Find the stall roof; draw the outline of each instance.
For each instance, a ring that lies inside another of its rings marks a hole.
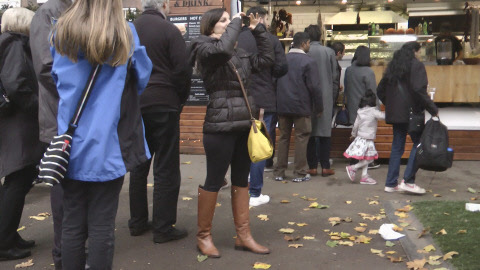
[[[360,11],[360,24],[367,24],[370,22],[386,24],[389,23],[404,23],[409,21],[405,18],[390,10],[386,10],[384,11]],[[358,11],[346,11],[344,12],[340,12],[326,20],[326,24],[338,25],[351,24],[357,24],[357,17]]]

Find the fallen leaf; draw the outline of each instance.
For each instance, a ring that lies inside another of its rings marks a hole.
[[[23,226],[19,228],[18,227],[17,232],[20,231],[25,230],[25,228],[27,227]]]
[[[355,243],[362,243],[367,244],[371,242],[369,241],[373,238],[369,237],[368,237],[364,235],[360,235],[355,241]]]
[[[304,236],[303,239],[306,240],[313,240],[316,238],[313,236]]]
[[[216,203],[216,207],[220,207],[222,205],[220,203]]]
[[[418,260],[418,259],[413,261],[407,262],[407,268],[409,269],[418,270],[424,268],[425,262],[426,264],[426,259]]]
[[[456,192],[456,189],[450,189],[451,192]]]
[[[182,197],[182,200],[187,201],[192,200],[192,198],[190,197]]]
[[[260,262],[255,262],[254,267],[253,265],[253,269],[269,269],[271,266],[272,265]]]
[[[366,228],[364,227],[355,227],[354,230],[360,233],[362,233],[366,231]]]
[[[325,209],[330,207],[327,205],[320,205],[315,208],[321,209]]]
[[[288,222],[289,225],[295,225],[295,222]]]
[[[447,233],[445,229],[443,229],[437,232],[435,233],[438,235],[446,235]]]
[[[355,244],[351,241],[339,241],[338,244],[341,245],[348,246],[352,246]]]
[[[296,248],[303,247],[303,244],[289,244],[288,247],[290,248],[291,247]]]
[[[325,229],[322,231],[326,232],[330,232],[330,230],[329,229]]]
[[[341,218],[339,217],[330,217],[329,216],[328,221],[335,221],[340,222],[341,220]]]
[[[395,246],[395,243],[394,243],[390,241],[386,241],[386,244],[384,244],[388,247],[392,247]]]
[[[29,216],[30,219],[34,219],[40,221],[42,221],[46,219],[46,217],[33,216]]]
[[[475,201],[479,198],[477,197],[473,197],[469,199],[472,201]]]
[[[318,199],[316,198],[308,198],[307,201],[315,201]]]
[[[349,237],[349,240],[354,241],[356,240],[356,236],[353,236]]]
[[[153,187],[155,185],[153,183],[149,183],[148,182],[147,187]]]
[[[319,206],[318,202],[314,202],[310,204],[309,207],[310,208],[317,208]]]
[[[392,229],[397,232],[399,232],[403,231],[403,228],[398,226],[395,224],[394,225]]]
[[[455,251],[453,251],[446,253],[443,257],[444,262],[446,260],[452,259],[454,255],[459,255],[459,253]]]
[[[444,212],[443,214],[447,216],[450,216],[450,213]]]
[[[434,266],[442,264],[442,262],[441,261],[429,260],[426,262],[430,265]]]
[[[441,197],[443,196],[439,194],[435,194],[432,196],[437,197]]]
[[[52,215],[47,212],[43,212],[45,213],[40,213],[36,216],[47,217]]]
[[[395,251],[388,251],[384,253],[391,255],[392,254],[398,253]]]
[[[419,233],[418,238],[420,238],[427,234],[428,232],[429,234],[430,228],[431,227],[426,227],[428,228],[424,228],[420,234]]]
[[[337,246],[339,242],[337,241],[327,241],[326,244],[327,246],[332,247],[332,248]]]
[[[296,225],[300,227],[306,226],[309,224],[305,223],[297,223]]]
[[[406,227],[410,225],[410,223],[404,222],[399,224],[401,225],[399,226],[403,227]]]
[[[418,230],[414,227],[410,227],[408,228],[407,229],[407,230],[412,231],[416,231]]]
[[[376,254],[382,253],[383,251],[382,250],[372,249],[373,248],[370,249],[371,253]]]
[[[456,233],[461,234],[466,234],[467,232],[467,230],[460,230]]]
[[[290,201],[288,200],[281,200],[280,204],[281,203],[285,203],[283,204],[290,203]]]
[[[441,258],[443,257],[441,256],[429,256],[429,259],[428,260],[436,261],[440,259]]]
[[[404,212],[400,212],[396,211],[395,214],[397,216],[401,218],[407,218],[408,216],[408,214]]]
[[[380,203],[377,201],[371,201],[370,200],[369,205],[377,205]]]
[[[428,252],[434,251],[437,249],[432,245],[428,245],[424,247],[423,250],[427,251]]]
[[[398,257],[398,258],[391,256],[387,256],[388,260],[389,258],[392,263],[396,263],[403,262],[403,261],[402,257]]]
[[[378,234],[378,230],[369,230],[368,234],[374,235]]]
[[[352,204],[352,201],[345,201],[346,204]]]
[[[259,214],[261,215],[257,215],[258,218],[263,221],[268,221],[269,220],[268,216],[264,214]]]
[[[395,209],[399,212],[408,212],[412,210],[414,208],[410,205],[405,205],[404,207],[397,209]]]
[[[341,231],[340,236],[342,239],[349,238],[351,235],[348,233],[342,232]]]
[[[190,161],[185,161],[187,162],[182,162],[182,164],[190,165],[192,162]]]
[[[296,241],[300,239],[300,236],[292,236],[294,237],[287,235],[285,235],[284,238],[284,240],[289,241]]]
[[[349,217],[345,217],[347,218],[344,218],[341,220],[347,223],[351,223],[352,221],[353,220]]]
[[[342,237],[334,235],[335,236],[331,236],[331,240],[341,240],[342,238]]]
[[[474,193],[474,194],[478,192],[474,189],[470,187],[469,186],[468,190],[470,193]]]
[[[294,232],[296,230],[289,228],[282,228],[278,231],[286,234],[290,234]]]
[[[369,225],[365,223],[359,223],[359,225],[363,227],[367,227]]]
[[[20,264],[15,265],[15,269],[22,268],[26,268],[34,265],[33,260],[34,259],[29,259],[28,261],[20,263]]]
[[[199,255],[201,254],[197,255],[197,260],[198,262],[202,262],[208,259],[208,256],[206,255]]]
[[[298,196],[300,194],[296,193],[293,193],[292,196]]]
[[[332,225],[332,227],[337,225],[341,223],[340,222],[334,221],[333,221],[328,222]]]

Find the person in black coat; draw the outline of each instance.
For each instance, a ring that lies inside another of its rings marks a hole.
[[[153,226],[153,242],[162,243],[187,237],[187,231],[175,226],[177,215],[177,204],[181,182],[179,150],[179,123],[181,111],[188,97],[190,88],[190,69],[187,64],[187,59],[185,42],[178,28],[166,20],[169,9],[167,0],[149,0],[144,2],[144,12],[134,23],[141,43],[146,49],[148,55],[152,62],[153,67],[149,82],[145,90],[140,97],[140,102],[145,129],[145,134],[152,158],[132,171],[130,175],[129,197],[130,201],[130,215],[129,226],[131,236],[137,236],[142,234],[149,228],[148,221],[147,180],[152,160],[154,179],[152,224]]]
[[[21,238],[17,231],[22,215],[26,195],[29,191],[37,175],[36,165],[40,162],[43,152],[43,147],[38,138],[39,134],[38,115],[38,86],[32,63],[28,37],[30,24],[34,13],[24,8],[12,8],[5,11],[2,18],[0,42],[0,80],[6,95],[10,101],[12,109],[8,114],[0,115],[0,179],[4,177],[3,191],[0,197],[0,260],[10,260],[23,258],[31,255],[29,249],[36,245],[33,240],[28,241]]]
[[[273,140],[275,136],[275,130],[277,121],[276,108],[276,86],[275,79],[280,77],[286,74],[288,70],[288,66],[286,61],[285,52],[278,38],[267,32],[267,34],[273,46],[275,57],[274,65],[269,69],[265,69],[258,73],[252,74],[249,79],[250,83],[249,88],[254,99],[256,107],[266,110],[263,119],[270,134],[270,138]],[[264,168],[265,168],[267,161],[260,161],[262,162],[252,163],[250,170],[250,182],[249,186],[250,200],[250,206],[258,206],[269,202],[270,196],[262,194]],[[238,47],[243,49],[248,52],[253,53],[258,53],[258,51],[254,36],[248,26],[244,26],[238,38]],[[258,14],[260,21],[259,26],[265,27],[267,11],[263,8],[258,6],[250,8],[247,12],[247,16],[251,14]]]
[[[385,192],[405,191],[418,194],[424,194],[426,190],[415,184],[415,175],[418,169],[415,165],[415,160],[416,148],[420,140],[421,134],[415,133],[409,134],[413,144],[405,171],[403,180],[398,184],[400,161],[404,151],[409,120],[410,111],[419,112],[426,110],[433,116],[438,115],[438,109],[428,95],[426,90],[428,83],[427,74],[424,65],[416,58],[419,54],[420,44],[416,42],[409,42],[403,45],[401,49],[395,52],[392,60],[388,65],[383,77],[378,86],[377,90],[377,94],[379,98],[385,106],[386,114],[386,123],[393,125],[393,138],[388,170],[385,187]]]
[[[207,11],[202,17],[200,31],[202,35],[193,41],[190,48],[190,62],[200,72],[210,99],[207,108],[203,129],[204,134],[203,139],[207,162],[207,173],[205,184],[198,188],[198,222],[197,245],[201,253],[217,259],[221,255],[214,245],[211,235],[212,222],[218,193],[223,183],[226,172],[231,164],[231,180],[232,208],[237,237],[235,241],[235,248],[251,251],[260,254],[266,254],[270,252],[268,248],[258,244],[251,235],[249,223],[249,210],[248,177],[251,163],[247,146],[248,133],[252,123],[251,118],[237,74],[245,85],[251,73],[270,68],[273,63],[274,57],[272,46],[264,27],[260,26],[258,17],[250,14],[250,28],[255,38],[259,53],[249,53],[241,49],[235,48],[242,24],[240,17],[243,13],[238,14],[230,21],[228,13],[220,8]],[[250,105],[254,105],[253,100],[246,89]]]

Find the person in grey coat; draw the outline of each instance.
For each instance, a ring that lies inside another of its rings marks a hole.
[[[334,174],[334,170],[330,169],[330,162],[331,136],[333,107],[335,100],[336,93],[339,87],[339,78],[337,74],[337,63],[334,51],[330,48],[324,46],[320,43],[321,31],[318,25],[310,25],[304,30],[310,36],[311,42],[310,48],[308,55],[314,59],[318,68],[318,74],[322,96],[324,113],[319,117],[312,117],[312,130],[307,147],[307,160],[309,168],[308,172],[312,175],[317,175],[317,168],[319,160],[322,168],[321,175],[325,177]]]
[[[346,69],[344,83],[344,90],[346,106],[349,112],[349,118],[350,124],[353,124],[356,118],[360,100],[368,89],[376,93],[377,86],[374,72],[370,67],[370,49],[364,46],[358,46],[353,57],[351,66]]]

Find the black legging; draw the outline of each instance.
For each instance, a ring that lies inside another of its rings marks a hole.
[[[6,176],[2,190],[0,200],[0,249],[9,249],[13,248],[19,236],[17,230],[21,219],[25,201],[25,197],[31,188],[37,173],[35,166],[30,165]]]
[[[242,187],[247,187],[251,161],[248,153],[247,142],[249,133],[248,130],[243,132],[208,133],[204,133],[203,142],[207,160],[207,175],[203,189],[212,192],[218,192],[222,185],[230,164],[231,166],[231,179],[232,185]]]

